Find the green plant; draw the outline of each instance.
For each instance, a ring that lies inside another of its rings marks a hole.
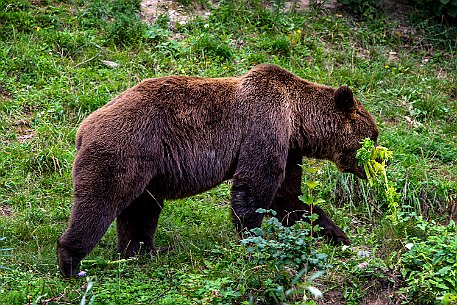
[[[139,16],[140,6],[140,0],[128,0],[124,1],[120,0],[110,0],[104,1],[100,0],[90,1],[86,14],[91,18],[84,18],[81,23],[89,28],[97,27],[101,29],[106,42],[118,45],[131,45],[139,43],[143,39],[147,28],[144,22],[143,23]]]
[[[269,219],[265,221],[262,228],[255,228],[250,231],[252,235],[241,240],[241,243],[247,246],[247,252],[251,254],[251,259],[255,265],[269,265],[282,270],[286,270],[294,276],[291,282],[287,284],[288,280],[279,278],[275,281],[276,285],[273,295],[277,302],[293,299],[294,295],[305,295],[310,292],[314,297],[322,297],[322,293],[313,283],[314,280],[324,274],[324,270],[332,267],[328,263],[328,257],[326,253],[321,253],[315,248],[316,238],[311,234],[315,229],[310,222],[300,221],[289,227],[283,225],[275,216],[276,212],[272,210],[258,209],[257,213],[264,213],[273,215]],[[315,272],[304,280],[301,278],[313,271]],[[284,289],[284,285],[289,285],[291,289]],[[313,214],[312,219],[317,217]]]
[[[224,60],[230,59],[232,55],[232,51],[226,41],[224,41],[220,38],[210,34],[202,33],[199,37],[195,42],[194,47],[196,51],[204,56],[211,56],[216,58],[220,58]]]
[[[411,242],[407,244],[408,251],[403,254],[401,258],[403,266],[401,273],[407,285],[404,290],[409,298],[417,301],[422,304],[435,304],[440,300],[447,304],[456,304],[457,292],[457,228],[454,222],[450,222],[448,226],[443,226],[425,221],[422,217],[417,217],[415,221],[417,227],[425,237],[421,239],[419,238],[411,238]]]
[[[388,182],[386,171],[386,162],[389,162],[392,158],[393,152],[384,147],[380,146],[375,146],[373,140],[366,138],[361,142],[362,146],[357,152],[356,157],[358,161],[358,164],[363,166],[366,175],[369,182],[372,186],[376,184],[383,183],[387,186]]]
[[[311,236],[311,232],[316,229],[308,222],[300,221],[289,227],[283,225],[275,216],[276,212],[272,210],[258,209],[257,213],[267,213],[273,216],[265,221],[263,228],[255,228],[251,230],[252,235],[241,240],[242,244],[248,245],[247,252],[252,253],[254,261],[259,264],[270,263],[280,268],[289,267],[299,270],[303,268],[307,270],[311,270],[316,267],[320,270],[324,270],[328,267],[326,254],[317,252],[314,246],[316,237]]]
[[[83,295],[81,299],[80,305],[84,305],[93,303],[95,299],[95,296],[92,291],[94,285],[94,281],[92,281],[90,277],[87,277],[86,280],[86,287]]]
[[[446,293],[443,297],[439,297],[438,299],[445,305],[453,305],[457,304],[457,294]]]
[[[457,0],[412,0],[422,8],[426,9],[432,12],[437,16],[447,15],[453,17],[457,17]]]
[[[150,26],[144,33],[144,37],[151,41],[158,42],[165,41],[168,36],[170,35],[170,31],[167,30],[157,26]]]
[[[393,183],[388,180],[386,170],[387,163],[392,159],[393,152],[382,146],[375,146],[373,140],[366,138],[361,142],[362,146],[357,152],[356,156],[359,165],[363,167],[369,183],[370,185],[387,205],[389,209],[389,213],[388,217],[395,223],[397,220],[397,210],[399,206],[398,199],[398,195],[394,186]]]
[[[193,291],[194,296],[204,304],[221,304],[219,305],[231,304],[241,296],[238,291],[234,291],[231,285],[233,285],[233,280],[228,278],[223,278],[209,279],[204,276],[200,274],[191,274],[189,275],[184,275],[181,280],[181,285]]]
[[[8,256],[12,255],[10,254],[13,249],[14,248],[4,248],[0,247],[0,258]],[[0,264],[0,269],[7,269],[9,268]],[[6,240],[6,238],[4,237],[0,237],[0,242],[2,242]]]
[[[350,10],[356,14],[361,15],[371,15],[376,14],[380,7],[380,0],[338,0],[338,2],[345,6]]]
[[[118,14],[113,21],[108,23],[106,27],[107,34],[106,35],[107,40],[112,41],[119,45],[132,44],[140,41],[143,37],[146,28],[145,24],[141,21],[137,15],[131,14]]]

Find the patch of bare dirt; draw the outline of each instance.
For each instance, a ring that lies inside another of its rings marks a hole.
[[[370,60],[370,51],[360,47],[357,48],[356,56],[361,59],[366,60]]]
[[[5,100],[10,99],[12,98],[12,94],[2,86],[0,84],[0,101],[1,101]]]
[[[178,23],[182,25],[188,23],[193,17],[198,16],[205,18],[212,14],[210,10],[200,9],[196,9],[190,10],[186,7],[181,5],[175,0],[143,0],[140,5],[141,9],[141,18],[148,24],[153,24],[159,16],[164,15],[168,17],[173,28]],[[336,5],[336,0],[317,1],[303,0],[296,1],[285,1],[285,10],[298,9],[305,9],[313,5],[319,6],[324,8],[333,9]],[[216,2],[212,2],[212,7],[217,7],[218,3]]]
[[[193,10],[190,12],[187,7],[180,5],[177,1],[171,0],[145,0],[141,2],[141,18],[148,24],[154,24],[159,16],[164,15],[168,17],[170,21],[172,28],[178,23],[182,25],[187,23],[195,16],[206,17],[212,14],[209,10],[197,9]]]
[[[393,279],[394,283],[386,279],[373,279],[366,287],[361,289],[365,290],[365,295],[359,302],[359,304],[364,305],[378,305],[401,304],[401,297],[395,293],[398,283],[398,279]],[[347,304],[342,292],[337,288],[334,290],[328,291],[323,294],[323,298],[317,300],[317,304],[322,305],[342,305]]]
[[[13,215],[12,211],[10,207],[6,205],[0,205],[0,217],[11,217]]]
[[[31,123],[25,119],[21,119],[14,122],[13,125],[15,128],[17,135],[17,139],[19,143],[23,143],[30,140],[35,136],[35,132],[31,127]]]
[[[414,9],[414,8],[408,1],[402,0],[381,0],[381,4],[383,8],[388,14],[388,15],[397,20],[405,21],[408,20],[411,13]]]
[[[385,305],[392,304],[391,301],[391,296],[389,296],[393,293],[388,289],[387,290],[377,291],[375,292],[377,293],[369,293],[360,304],[363,305]]]
[[[386,305],[390,304],[390,301],[388,297],[381,295],[379,295],[374,298],[374,299],[369,300],[365,300],[367,301],[360,304],[369,305]]]
[[[448,222],[453,221],[456,223],[457,223],[457,201],[451,201],[449,204],[449,217]]]
[[[399,123],[399,119],[395,117],[387,117],[383,119],[384,123],[391,126],[395,126]]]
[[[325,292],[323,298],[317,301],[317,304],[322,305],[342,305],[346,304],[346,303],[343,296],[341,292],[336,290]]]
[[[333,9],[337,6],[337,1],[335,0],[326,0],[322,1],[316,0],[312,1],[308,0],[300,0],[296,1],[286,1],[285,4],[285,9],[288,10],[296,8],[294,9],[306,9],[310,7],[311,6],[315,6],[328,9]]]
[[[432,43],[427,38],[424,29],[419,29],[411,25],[410,19],[411,15],[416,9],[406,0],[381,0],[382,9],[385,11],[390,21],[396,23],[393,33],[395,35],[402,41],[402,47],[407,53],[421,51],[423,54],[421,66],[427,65],[434,54],[436,50]],[[447,79],[448,77],[447,72],[441,68],[435,72],[436,77],[440,79]],[[447,52],[443,55],[450,60],[454,58],[455,54]],[[441,21],[445,24],[445,19]],[[390,53],[389,55],[389,61],[390,59]]]
[[[31,123],[25,119],[21,119],[12,123],[17,135],[17,140],[21,143],[23,143],[31,139],[35,136],[35,132],[31,127]],[[0,84],[0,101],[5,101],[13,98],[13,97],[12,93],[7,90],[2,86]],[[2,215],[1,213],[0,211],[0,215]]]

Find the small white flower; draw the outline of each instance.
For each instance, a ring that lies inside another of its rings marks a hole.
[[[361,250],[357,252],[357,255],[361,258],[366,258],[370,257],[370,251],[365,251]]]
[[[412,243],[407,243],[405,246],[406,249],[411,250],[411,248],[415,245]]]

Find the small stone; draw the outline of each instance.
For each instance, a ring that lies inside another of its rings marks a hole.
[[[101,60],[102,63],[107,66],[113,68],[118,68],[119,66],[119,64],[111,61]]]
[[[367,267],[368,267],[368,262],[364,262],[359,264],[356,266],[360,269],[363,269]]]

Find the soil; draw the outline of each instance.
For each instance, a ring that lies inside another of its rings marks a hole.
[[[30,140],[34,138],[35,134],[35,132],[31,127],[31,123],[24,119],[21,119],[14,122],[13,125],[15,128],[17,136],[17,139],[19,143],[23,143]]]
[[[181,24],[185,24],[190,21],[193,17],[197,16],[204,17],[211,15],[210,11],[201,9],[190,10],[184,6],[180,5],[177,1],[173,0],[144,0],[141,4],[141,16],[144,21],[148,24],[154,24],[159,16],[163,15],[168,16],[171,26],[174,27],[177,23]]]
[[[147,24],[151,24],[155,23],[158,17],[162,15],[168,16],[172,27],[174,27],[177,23],[184,24],[190,21],[194,16],[199,16],[204,18],[212,14],[209,10],[199,9],[190,10],[186,7],[181,5],[175,0],[143,0],[141,4],[141,17]],[[297,1],[286,1],[285,6],[286,10],[290,10],[293,7],[300,9],[307,9],[310,5],[310,0],[301,0]],[[336,0],[321,1],[317,0],[315,5],[330,9],[334,9],[336,6]],[[215,8],[218,4],[214,2],[210,3]]]
[[[0,205],[0,217],[10,217],[12,216],[12,212],[10,207],[6,205]]]
[[[12,94],[2,86],[0,84],[0,101],[3,100],[10,99],[12,98]]]

